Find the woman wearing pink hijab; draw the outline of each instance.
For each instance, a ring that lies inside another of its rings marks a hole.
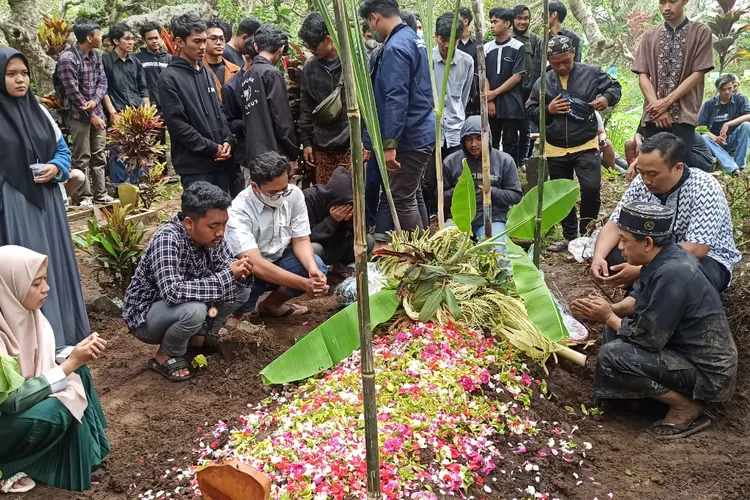
[[[21,493],[29,490],[38,482],[65,489],[80,491],[90,488],[92,471],[98,467],[110,449],[104,430],[106,423],[86,363],[96,359],[106,347],[106,341],[94,333],[74,347],[64,350],[71,353],[64,359],[64,354],[56,355],[54,332],[41,311],[50,289],[46,282],[48,263],[47,257],[23,247],[9,245],[0,247],[0,444],[0,492]]]

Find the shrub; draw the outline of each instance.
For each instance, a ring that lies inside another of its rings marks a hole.
[[[145,248],[143,243],[144,233],[144,227],[142,223],[125,220],[130,210],[128,206],[113,205],[112,211],[102,210],[104,220],[102,225],[96,217],[88,221],[88,233],[84,239],[77,235],[73,236],[74,243],[81,248],[90,256],[99,281],[100,273],[104,273],[109,282],[124,292],[130,282]]]
[[[67,47],[67,40],[72,28],[72,27],[63,16],[59,16],[54,12],[51,16],[44,16],[43,23],[38,30],[38,36],[39,40],[46,50],[47,55],[57,58],[62,51]]]
[[[158,135],[164,127],[162,119],[158,116],[156,106],[151,106],[130,107],[126,108],[112,125],[108,138],[109,143],[121,148],[118,158],[124,161],[129,178],[136,171],[146,179],[148,184],[153,177],[152,171],[157,165],[157,158],[164,157],[166,146],[158,143]],[[142,198],[146,209],[150,208],[153,198]]]

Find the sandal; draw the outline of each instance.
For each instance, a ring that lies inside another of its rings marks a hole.
[[[182,357],[172,357],[160,364],[154,359],[149,360],[148,364],[148,368],[158,373],[173,382],[180,382],[188,380],[193,377],[193,373],[191,373],[187,376],[181,377],[173,375],[176,372],[185,369],[190,369],[190,367],[186,360]]]
[[[290,316],[297,316],[306,314],[309,312],[309,308],[305,306],[292,304],[287,304],[288,308],[285,312],[279,315],[273,315],[262,312],[260,310],[256,309],[258,316],[262,316],[274,318],[282,318]]]
[[[664,423],[663,420],[659,420],[647,428],[646,432],[653,437],[659,440],[673,440],[687,437],[700,431],[710,426],[711,420],[708,416],[704,414],[699,417],[689,424],[680,424]],[[673,434],[659,434],[654,431],[658,428],[669,428],[677,432]]]
[[[23,472],[19,472],[4,480],[1,488],[0,486],[0,492],[8,494],[18,494],[27,492],[33,489],[37,484]],[[24,478],[28,478],[28,484],[24,485],[19,485],[18,487],[14,487],[15,483]]]
[[[548,251],[555,253],[565,252],[568,248],[569,243],[567,241],[563,240],[552,244],[548,247]]]

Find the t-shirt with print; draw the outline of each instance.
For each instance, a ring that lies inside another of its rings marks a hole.
[[[729,102],[725,104],[720,104],[719,109],[716,115],[710,132],[714,135],[719,136],[721,129],[726,122],[730,121],[731,102]]]
[[[709,246],[708,256],[720,263],[731,273],[734,265],[738,263],[742,256],[734,244],[732,217],[723,191],[717,180],[710,174],[695,168],[688,168],[682,184],[665,197],[658,197],[650,192],[643,181],[640,174],[633,180],[610,217],[610,221],[617,223],[623,206],[628,203],[639,201],[664,205],[676,210],[671,231],[677,243],[689,242]]]
[[[516,39],[511,37],[502,42],[493,41],[496,47],[488,53],[486,60],[486,71],[490,90],[497,89],[513,76],[517,74],[523,75],[526,71],[526,54],[524,44]],[[497,118],[504,119],[525,119],[525,108],[522,93],[522,80],[511,89],[495,98]]]
[[[272,208],[264,204],[258,197],[252,187],[247,188],[235,198],[229,210],[229,217],[225,237],[233,254],[238,255],[249,250],[258,249],[264,259],[273,262],[278,260],[294,238],[309,236],[311,232],[304,194],[297,186],[289,185],[289,196],[284,197],[282,207]]]

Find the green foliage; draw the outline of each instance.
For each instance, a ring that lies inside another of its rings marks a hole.
[[[578,199],[581,190],[576,183],[567,179],[548,180],[544,184],[544,195],[541,232],[545,232],[565,218]],[[517,238],[529,240],[533,239],[538,202],[538,189],[536,185],[524,196],[520,203],[510,210],[506,224],[506,232],[512,236]]]
[[[207,368],[208,366],[208,361],[206,357],[202,354],[199,354],[195,356],[191,362],[191,366],[195,369],[200,369]]]
[[[459,229],[468,234],[472,234],[472,223],[476,215],[476,191],[472,176],[465,158],[463,161],[463,172],[454,190],[451,205],[451,212],[454,222]]]
[[[124,292],[131,280],[144,249],[144,228],[141,222],[134,222],[126,220],[129,210],[129,206],[122,207],[116,204],[112,206],[112,211],[102,210],[104,220],[101,225],[96,217],[88,221],[88,232],[85,239],[77,235],[72,236],[74,243],[88,254],[99,279],[100,273],[104,273],[110,282]]]
[[[718,179],[722,186],[730,209],[734,228],[734,238],[738,248],[742,251],[746,251],[750,246],[750,179],[747,175],[731,176],[720,175]]]
[[[291,348],[263,369],[260,374],[265,384],[280,384],[304,379],[334,366],[351,355],[353,351],[359,348],[360,340],[357,323],[359,305],[355,302],[336,314],[302,338]],[[390,319],[398,306],[398,300],[394,290],[385,290],[369,296],[370,314],[370,323],[372,327]]]
[[[166,166],[166,162],[157,162],[145,175],[139,178],[140,188],[140,198],[145,208],[149,210],[155,200],[161,199],[165,199],[164,194],[164,190],[168,179],[164,174],[164,170]]]
[[[707,23],[712,33],[714,40],[713,47],[717,54],[719,62],[719,72],[723,72],[728,65],[740,59],[749,59],[750,51],[741,48],[740,38],[746,38],[745,33],[750,29],[750,25],[742,17],[750,11],[749,6],[735,6],[735,0],[719,0],[720,11]]]
[[[506,241],[507,255],[513,265],[513,278],[519,295],[523,298],[525,307],[532,321],[543,335],[552,341],[558,341],[569,338],[569,334],[563,322],[562,318],[542,275],[523,249],[508,239]]]

